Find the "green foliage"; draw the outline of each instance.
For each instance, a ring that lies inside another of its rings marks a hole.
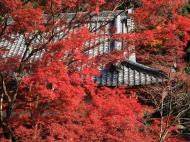
[[[189,63],[185,69],[185,72],[189,74],[190,74],[190,65]]]
[[[23,0],[24,3],[30,3],[28,2],[33,3],[31,4],[35,7],[38,7],[39,5],[37,1],[35,0]]]
[[[128,0],[127,2],[123,2],[121,6],[118,8],[122,10],[126,8],[126,7],[129,8],[136,8],[140,6],[141,5],[141,1],[139,0]]]
[[[190,3],[189,3],[181,9],[179,13],[183,15],[185,15],[190,14]]]
[[[152,114],[150,112],[146,111],[144,113],[144,120],[143,124],[146,126],[151,126],[151,125],[153,122],[153,120],[151,120],[151,116]]]

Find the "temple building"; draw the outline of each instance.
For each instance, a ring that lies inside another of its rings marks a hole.
[[[102,67],[100,76],[93,77],[96,83],[100,85],[113,86],[130,86],[145,85],[158,83],[162,82],[167,78],[166,74],[161,71],[157,69],[146,66],[136,62],[135,46],[129,46],[129,50],[133,51],[125,60],[121,62],[111,66],[109,69]],[[89,22],[85,23],[91,32],[101,33],[107,35],[112,34],[109,29],[114,27],[117,34],[124,33],[128,33],[134,31],[134,24],[132,19],[126,12],[118,10],[114,12],[106,11],[100,12],[99,15],[91,16]],[[100,54],[105,54],[113,51],[114,50],[120,50],[127,46],[125,42],[118,41],[114,41],[108,38],[108,36],[96,40],[101,43],[98,46],[98,47],[88,50],[87,53],[90,57],[94,57]],[[16,56],[18,55],[22,57],[25,53],[26,49],[25,41],[23,35],[17,34],[18,35],[13,35],[16,40],[12,42],[5,40],[0,41],[0,47],[5,47],[10,50],[3,56],[7,57]],[[36,52],[32,58],[33,61],[43,56],[43,52]],[[31,44],[36,44],[45,42],[40,36]],[[74,17],[75,13],[69,13],[65,14],[68,19]],[[63,39],[61,32],[54,40],[57,41]],[[101,28],[102,25],[105,30],[96,30]],[[96,44],[89,41],[88,45]],[[28,50],[26,54],[30,54],[31,50]],[[133,11],[129,8],[128,13],[130,13]]]

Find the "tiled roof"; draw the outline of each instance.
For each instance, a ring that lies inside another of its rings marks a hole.
[[[112,20],[119,15],[120,15],[122,19],[125,19],[129,17],[126,15],[127,12],[123,10],[119,10],[115,11],[103,11],[98,14],[94,13],[92,13],[88,16],[91,17],[92,22],[93,21],[98,21],[96,20],[101,21],[110,21]],[[79,12],[81,13],[67,13],[62,15],[63,17],[72,18],[77,15],[81,15],[81,14],[85,15],[87,13],[83,12]]]
[[[4,57],[11,57],[18,56],[22,57],[26,49],[25,40],[23,36],[24,35],[18,34],[17,35],[13,35],[11,36],[12,40],[10,39],[11,40],[6,40],[4,39],[0,41],[0,48],[4,48],[8,49],[8,53],[7,51],[4,55]],[[32,57],[32,61],[34,58],[38,58],[41,57],[42,52],[38,52]],[[35,43],[39,43],[39,40],[38,42],[36,38],[36,42],[35,40],[33,43],[37,42]],[[28,54],[32,51],[28,51],[27,54]]]
[[[104,69],[101,74],[101,75],[95,78],[95,80],[99,85],[114,86],[128,86],[145,85],[159,83],[160,83],[167,79],[167,78],[166,74],[159,70],[152,68],[146,66],[129,60],[128,60],[121,62],[121,65],[113,70],[114,69]]]
[[[114,86],[123,85],[130,86],[139,85],[143,85],[162,82],[163,80],[167,79],[167,77],[162,71],[152,68],[146,66],[138,63],[134,61],[127,60],[122,62],[121,62],[119,66],[114,64],[112,69],[103,69],[101,72],[103,73],[99,76],[95,78],[96,83],[100,85]],[[26,49],[25,41],[23,36],[19,34],[15,35],[12,35],[13,41],[1,40],[0,43],[0,48],[4,48],[11,49],[3,57],[20,56],[22,57]],[[114,44],[113,45],[113,41],[108,40],[99,46],[98,48],[88,51],[89,56],[97,56],[98,54],[102,54],[107,53],[113,50],[113,48],[118,48],[116,47],[111,47],[119,45],[118,42]],[[93,18],[95,19],[97,18],[103,20],[107,19],[109,16],[109,20],[114,20],[120,13],[120,17],[121,21],[124,18],[128,18],[125,12],[121,11],[112,12],[108,11],[105,11],[100,13],[98,17],[96,16]],[[128,25],[123,25],[126,23],[122,23],[122,27],[120,28],[125,28],[126,33],[127,32],[131,32],[130,31],[133,25],[130,25],[131,24],[132,24],[130,19],[129,18],[129,26],[127,20],[126,24]],[[42,56],[42,52],[36,52],[32,58],[33,59],[38,59]],[[44,42],[42,38],[40,37],[35,40],[32,44],[38,44]],[[89,27],[93,26],[97,27],[100,26],[100,23],[94,23]],[[70,13],[66,15],[69,17],[73,17],[73,13]],[[108,29],[110,25],[105,25],[107,26],[103,32],[107,33],[106,29]],[[30,49],[26,54],[30,54]]]

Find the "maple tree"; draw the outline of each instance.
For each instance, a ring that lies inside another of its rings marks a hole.
[[[182,120],[188,119],[189,109],[189,103],[185,101],[181,104],[180,100],[188,100],[189,92],[189,75],[185,73],[184,68],[188,71],[188,66],[186,69],[186,63],[184,59],[185,51],[189,42],[189,28],[188,23],[189,20],[188,5],[187,1],[157,1],[151,0],[153,1],[143,1],[143,8],[138,8],[134,15],[137,27],[136,29],[137,33],[130,35],[136,41],[139,46],[137,48],[139,56],[138,55],[140,61],[150,64],[168,72],[169,80],[162,87],[158,86],[143,88],[146,90],[147,96],[144,95],[143,98],[150,103],[154,102],[154,106],[156,106],[157,110],[157,117],[159,117],[161,122],[163,122],[165,118],[170,119],[169,116],[172,115],[174,116],[173,122],[166,124],[169,125],[177,120],[183,132],[188,133],[189,129],[188,122]],[[163,126],[159,128],[163,133],[167,132],[167,128],[167,127]],[[188,59],[188,54],[186,54],[186,59]],[[161,135],[162,139],[165,135]],[[163,128],[166,128],[164,131]],[[178,104],[177,106],[174,104]]]
[[[96,0],[83,1],[79,0],[47,0],[43,1],[37,0],[0,0],[0,38],[2,41],[6,40],[12,43],[21,36],[24,38],[26,50],[22,56],[3,56],[8,52],[6,48],[2,47],[0,51],[0,77],[1,85],[0,114],[1,123],[0,126],[0,138],[4,141],[12,140],[13,141],[139,141],[143,142],[148,140],[151,142],[159,140],[159,131],[158,127],[159,123],[156,119],[151,127],[143,126],[144,106],[139,103],[133,92],[126,96],[126,88],[115,88],[99,87],[93,82],[92,77],[99,74],[98,67],[106,64],[119,62],[125,58],[121,55],[126,49],[94,57],[90,57],[86,52],[91,49],[95,48],[99,45],[89,47],[86,43],[90,41],[94,42],[97,37],[108,36],[104,34],[96,34],[88,29],[85,24],[90,18],[89,15],[93,14],[97,15],[101,9],[107,9],[111,10],[119,8],[123,3],[132,2],[130,1],[120,1],[116,0],[112,1]],[[174,46],[178,49],[175,53],[180,54],[181,49],[186,43],[188,39],[188,17],[180,16],[175,11],[182,6],[181,1],[175,1],[179,3],[170,2],[164,0],[159,2],[143,0],[143,6],[138,9],[135,13],[136,24],[138,31],[134,33],[122,35],[114,34],[112,38],[117,40],[124,39],[133,45],[135,40],[135,45],[149,45],[152,47],[156,47],[162,44],[164,49],[168,49]],[[166,141],[186,141],[178,137],[173,138],[171,133],[166,136]],[[162,13],[162,6],[166,12],[155,21],[158,16],[156,12],[151,14],[151,11],[160,10]],[[170,11],[175,17],[173,21],[165,17]],[[74,12],[73,17],[69,19],[66,13]],[[177,39],[179,34],[183,35],[183,42]],[[169,39],[172,41],[176,41],[174,45],[169,43]],[[39,53],[38,60],[32,58]],[[173,4],[167,9],[164,8],[171,3]],[[170,52],[173,56],[173,47]],[[152,4],[157,5],[151,8]],[[177,22],[177,26],[172,24]],[[172,126],[173,130],[176,128]],[[152,15],[151,19],[149,15]],[[150,25],[154,28],[149,27]]]
[[[181,9],[186,3],[184,0],[166,1],[165,0],[161,1],[149,0],[151,1],[142,0],[141,6],[135,10],[133,15],[136,28],[135,27],[135,32],[127,35],[119,35],[114,38],[119,39],[123,39],[127,41],[137,45],[137,52],[140,47],[138,56],[139,60],[144,60],[148,62],[152,61],[156,63],[163,63],[163,64],[167,62],[168,66],[175,63],[179,65],[183,63],[184,50],[189,40],[189,25],[188,27],[189,19],[189,14],[184,15],[181,13]]]

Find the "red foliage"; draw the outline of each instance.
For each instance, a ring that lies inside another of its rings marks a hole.
[[[136,9],[133,14],[134,18],[135,26],[135,32],[127,34],[120,35],[116,35],[114,38],[121,40],[125,40],[134,45],[136,45],[139,52],[137,57],[141,60],[156,62],[166,62],[169,64],[173,64],[175,61],[180,66],[183,60],[184,50],[190,38],[189,33],[190,30],[188,24],[190,21],[189,15],[180,15],[179,10],[184,6],[185,2],[181,0],[163,0],[159,1],[155,0],[142,0],[142,6]]]
[[[76,141],[76,142],[81,141],[87,142],[90,141],[124,141],[128,142],[132,141],[143,142],[156,142],[159,138],[160,124],[159,120],[154,120],[151,126],[144,126],[143,121],[143,116],[144,110],[142,105],[138,103],[137,99],[131,96],[124,95],[126,89],[120,88],[116,89],[100,88],[95,90],[95,94],[87,94],[83,96],[76,95],[80,101],[79,103],[69,103],[75,100],[77,102],[76,97],[67,97],[67,101],[63,98],[54,99],[53,101],[46,102],[42,99],[39,100],[39,112],[35,127],[32,127],[31,118],[29,111],[30,109],[25,107],[25,111],[28,111],[27,115],[20,114],[15,120],[14,116],[11,120],[13,124],[16,137],[20,141]],[[170,137],[173,136],[169,133],[165,140],[168,142],[175,141],[181,142],[186,141],[178,137]]]
[[[18,9],[13,12],[15,13],[12,13],[12,17],[14,21],[14,23],[12,27],[15,28],[11,30],[16,30],[16,32],[21,31],[32,32],[34,30],[41,30],[43,28],[43,24],[42,26],[44,20],[43,15],[43,13],[41,9],[39,8],[35,8],[31,5],[33,4],[27,4]],[[32,17],[34,16],[31,16],[31,14],[36,16]],[[23,26],[20,26],[21,25]]]
[[[65,12],[69,12],[82,10],[87,11],[87,16],[91,12],[98,13],[102,6],[108,5],[109,9],[113,3],[102,0],[91,0],[87,1],[75,0],[48,0],[44,1],[36,0],[32,1],[12,0],[2,0],[0,3],[0,39],[3,40],[13,41],[17,38],[11,40],[12,35],[19,32],[24,38],[26,47],[26,51],[32,51],[28,54],[24,54],[22,58],[17,57],[3,58],[4,51],[0,51],[1,56],[0,58],[1,84],[0,93],[5,96],[1,96],[1,120],[2,134],[0,137],[4,141],[10,139],[20,141],[113,141],[122,141],[153,142],[159,139],[159,131],[158,126],[160,122],[154,121],[156,126],[152,126],[153,131],[143,125],[143,107],[135,98],[126,95],[125,89],[121,88],[116,88],[112,89],[104,87],[100,88],[92,81],[92,76],[99,74],[97,67],[104,65],[111,62],[117,62],[124,59],[121,55],[124,51],[118,51],[90,58],[86,51],[97,46],[89,47],[87,44],[89,40],[95,41],[98,36],[108,36],[90,33],[88,29],[83,25],[73,31],[67,30],[85,21],[85,14],[67,22],[67,17],[59,18]],[[178,15],[176,11],[181,4],[179,0],[174,3],[170,0],[169,2],[163,0],[158,2],[154,0],[143,0],[143,6],[136,11],[135,17],[137,26],[140,30],[136,33],[121,35],[113,35],[117,40],[125,38],[129,43],[134,44],[134,40],[139,45],[156,47],[161,44],[165,49],[176,48],[181,49],[188,38],[188,17]],[[39,51],[43,51],[43,57],[36,61],[30,62],[31,57]],[[55,40],[59,33],[59,27],[62,33],[66,33],[65,37],[58,41]],[[8,76],[12,76],[12,81],[16,81],[16,85],[8,88],[10,80],[6,80]],[[161,15],[157,15],[158,12],[151,13],[151,10],[158,10],[163,7],[167,12],[159,11]],[[168,141],[180,141],[179,137],[170,139],[168,134]],[[178,36],[182,31],[184,41],[179,40]],[[172,20],[167,17],[170,12],[174,17]],[[42,37],[43,41],[37,44],[38,37]],[[151,24],[154,29],[149,29]],[[170,7],[165,6],[171,3]],[[155,4],[160,7],[154,6]]]

